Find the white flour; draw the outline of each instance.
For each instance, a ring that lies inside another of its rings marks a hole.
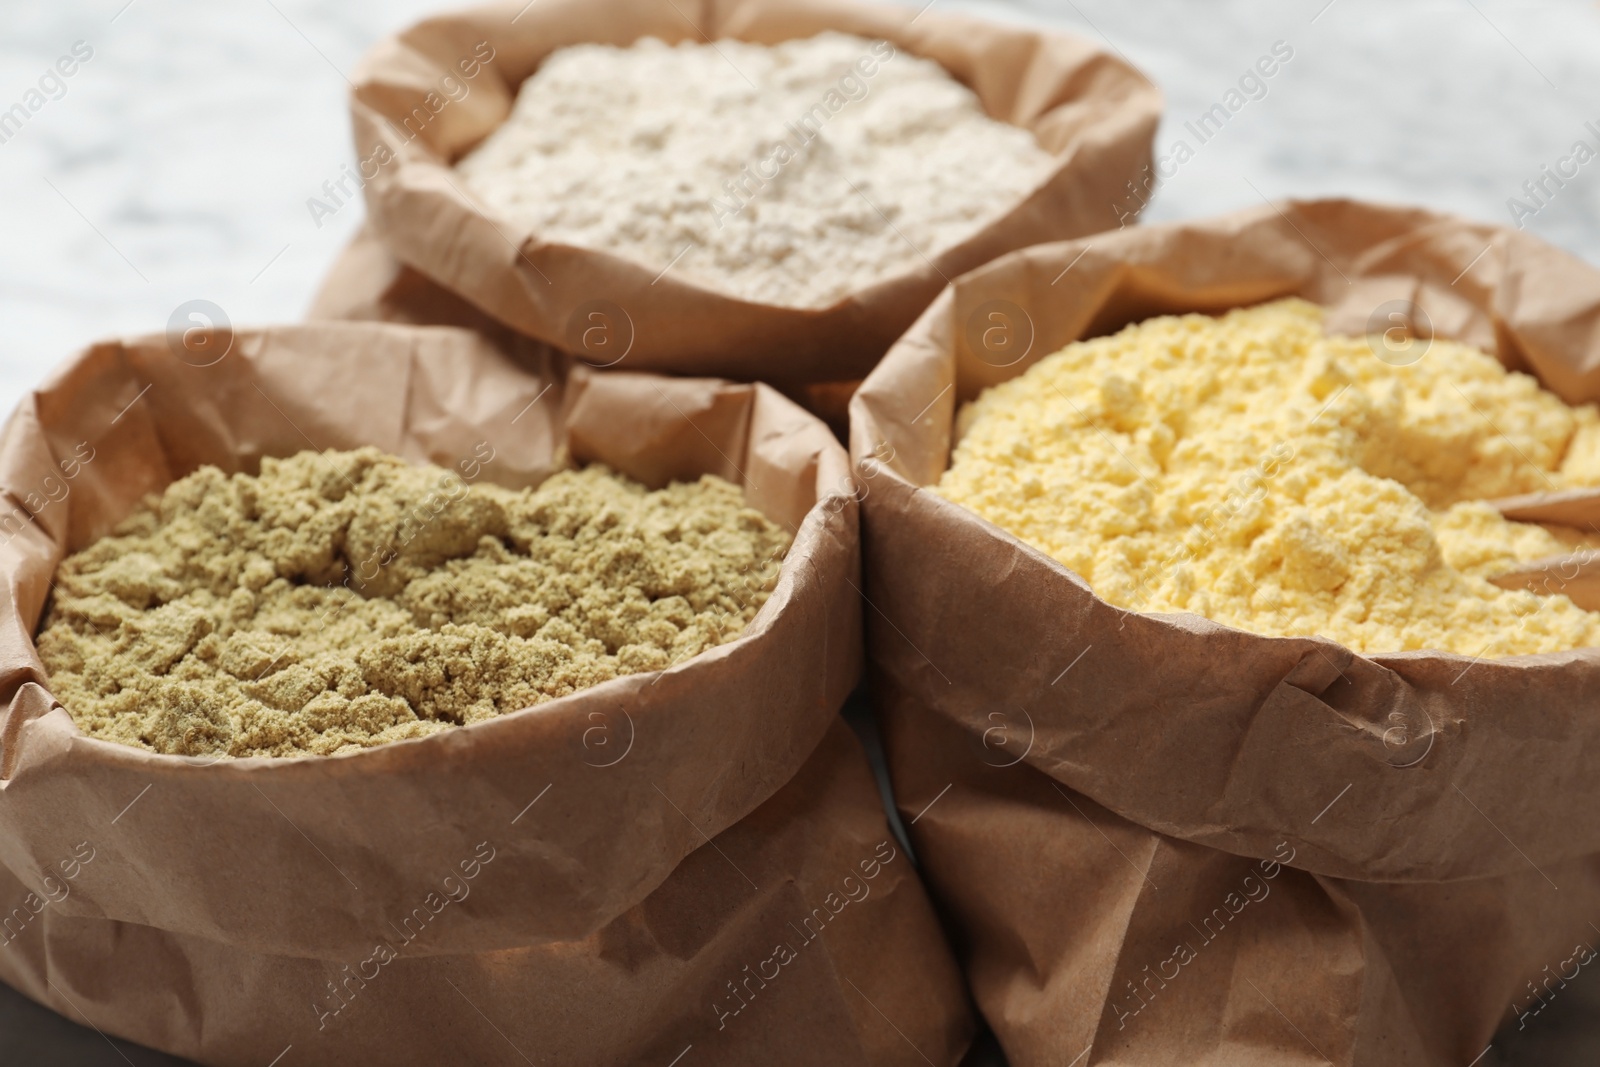
[[[987,118],[974,94],[937,65],[881,42],[829,33],[770,47],[731,40],[673,46],[648,38],[629,48],[585,44],[556,51],[524,84],[508,121],[456,165],[467,184],[494,212],[549,239],[603,250],[752,301],[817,308],[911,268],[974,233],[1040,185],[1055,163],[1027,130]]]

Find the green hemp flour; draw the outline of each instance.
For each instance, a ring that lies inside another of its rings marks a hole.
[[[653,492],[600,466],[556,474],[535,489],[511,491],[367,449],[263,459],[258,477],[203,467],[150,498],[110,535],[63,561],[37,642],[55,696],[87,735],[162,753],[229,757],[326,755],[421,736],[541,703],[618,676],[665,667],[738,636],[769,596],[790,537],[743,501],[740,488],[713,475]]]

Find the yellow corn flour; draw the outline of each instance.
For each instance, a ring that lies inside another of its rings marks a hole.
[[[535,705],[621,675],[665,667],[738,636],[768,597],[790,536],[744,502],[739,488],[714,476],[652,492],[599,466],[559,474],[530,491],[467,483],[452,472],[365,449],[263,459],[258,477],[203,467],[150,500],[111,534],[62,562],[37,644],[56,698],[90,736],[165,753],[242,757],[326,754],[425,735]]]
[[[1515,564],[1600,544],[1597,533],[1507,521],[1483,500],[1600,483],[1600,419],[1593,405],[1572,409],[1525,374],[1507,372],[1491,355],[1437,338],[1418,363],[1398,367],[1378,359],[1366,339],[1324,336],[1321,308],[1301,300],[1285,300],[1222,315],[1155,318],[1110,336],[1072,344],[962,407],[952,462],[935,490],[1063,562],[1113,605],[1144,612],[1190,612],[1265,635],[1322,635],[1364,652],[1434,649],[1491,657],[1600,645],[1600,614],[1581,610],[1564,596],[1501,589],[1485,580]]]

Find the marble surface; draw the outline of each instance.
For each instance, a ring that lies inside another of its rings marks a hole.
[[[0,45],[0,110],[44,100],[0,146],[0,408],[8,409],[55,365],[98,337],[161,330],[176,306],[197,297],[218,303],[237,325],[298,319],[330,261],[360,221],[358,203],[316,223],[305,202],[352,157],[344,101],[349,70],[372,41],[441,5],[419,0],[240,0],[226,5],[182,0],[55,0],[49,4],[10,4]],[[1600,148],[1600,75],[1600,7],[1590,0],[1513,3],[1502,0],[1142,0],[934,0],[942,8],[1075,29],[1121,52],[1165,89],[1170,113],[1157,138],[1158,154],[1174,153],[1181,139],[1196,151],[1156,193],[1145,218],[1167,220],[1211,214],[1286,196],[1347,195],[1428,206],[1510,224],[1509,197],[1526,197],[1521,187],[1583,139]],[[178,1061],[110,1041],[0,990],[0,1063],[55,1065],[168,1064]],[[1504,1034],[1479,1064],[1587,1065],[1600,1059],[1600,987],[1590,978],[1521,1033]],[[1600,161],[1595,161],[1524,222],[1529,231],[1600,264]],[[1217,134],[1201,146],[1184,124],[1217,103],[1255,61],[1281,41],[1294,55]],[[94,54],[58,83],[47,73],[81,41]],[[975,1052],[972,1063],[1000,1063],[992,1049]]]
[[[305,203],[352,158],[344,102],[347,72],[376,38],[439,6],[427,0],[251,0],[225,5],[179,0],[57,0],[13,7],[0,43],[0,112],[23,100],[58,59],[82,40],[94,55],[0,147],[0,363],[0,409],[5,409],[54,365],[97,337],[160,330],[176,305],[198,297],[216,302],[239,325],[299,318],[326,267],[358,223],[359,203],[315,221]],[[1194,217],[1258,203],[1264,197],[1342,194],[1427,205],[1498,222],[1512,221],[1505,202],[1586,134],[1585,121],[1600,121],[1600,9],[1590,0],[1514,4],[1500,0],[1233,0],[1199,3],[1188,0],[934,0],[943,8],[1076,29],[1122,52],[1164,88],[1170,106],[1157,151],[1174,153],[1189,121],[1218,101],[1256,59],[1282,40],[1295,54],[1252,100],[1162,186],[1146,214],[1152,220]],[[1527,222],[1529,230],[1600,263],[1600,164],[1597,160]]]

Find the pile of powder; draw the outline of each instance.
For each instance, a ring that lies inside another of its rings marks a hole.
[[[1290,299],[1213,317],[1196,315],[1152,319],[1107,337],[1071,344],[963,408],[959,443],[937,490],[1065,564],[1111,604],[1146,612],[1186,611],[1269,636],[1325,636],[1364,653],[1429,648],[1490,657],[1600,645],[1600,614],[1579,609],[1567,597],[1501,589],[1485,579],[1521,562],[1600,544],[1600,535],[1507,521],[1483,500],[1600,483],[1600,417],[1593,406],[1570,408],[1526,375],[1508,372],[1489,354],[1438,339],[1419,362],[1399,368],[1377,359],[1366,340],[1324,336],[1320,307]]]
[[[559,49],[524,83],[507,121],[457,165],[466,185],[497,214],[553,240],[612,252],[752,301],[799,307],[827,306],[848,294],[911,269],[974,233],[1041,185],[1056,163],[1027,130],[987,118],[977,97],[936,63],[857,36],[827,33],[768,46],[732,40],[671,46],[650,37],[626,48],[588,44]]]
[[[364,449],[264,459],[258,477],[203,467],[150,500],[111,534],[60,564],[51,608],[36,642],[57,699],[90,736],[166,753],[239,757],[321,755],[423,735],[541,703],[621,675],[659,669],[736,637],[768,597],[789,535],[743,502],[739,488],[714,476],[652,492],[599,466],[557,474],[532,491],[468,484],[451,472]]]

